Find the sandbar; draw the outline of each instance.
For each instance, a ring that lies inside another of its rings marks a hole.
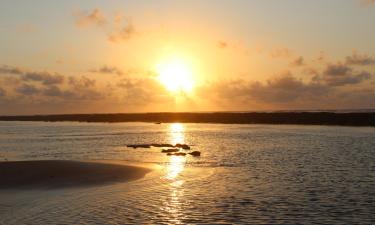
[[[121,182],[126,182],[142,178],[152,169],[137,166],[120,164],[119,163],[103,162],[79,161],[57,160],[39,160],[37,161],[18,161],[0,162],[0,189],[35,188],[60,188],[99,185]]]

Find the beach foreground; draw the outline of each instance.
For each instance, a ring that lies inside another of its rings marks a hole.
[[[53,123],[39,122],[0,122],[0,181],[0,224],[165,224],[374,224],[375,182],[374,164],[375,160],[375,127],[263,125],[212,124],[92,123],[60,122]],[[188,155],[171,155],[161,152],[173,147],[160,147],[170,145],[176,147],[179,142],[192,148],[179,150],[183,153],[198,151],[202,153],[199,158]]]
[[[139,167],[107,162],[91,162],[77,161],[55,160],[41,160],[37,161],[23,161],[1,162],[0,165],[0,189],[17,188],[51,188],[70,187],[96,185],[118,182],[124,182],[141,178],[147,173],[150,172],[150,169]]]

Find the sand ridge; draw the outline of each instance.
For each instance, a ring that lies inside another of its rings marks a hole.
[[[126,165],[117,163],[105,162],[79,161],[57,160],[39,160],[37,161],[20,161],[0,162],[0,189],[21,188],[57,188],[82,186],[99,185],[118,182],[124,182],[139,179],[145,176],[145,174],[151,171],[151,169],[142,167]]]

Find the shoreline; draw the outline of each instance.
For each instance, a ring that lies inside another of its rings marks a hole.
[[[109,123],[132,122],[167,123],[201,123],[224,124],[259,124],[282,125],[323,125],[334,126],[375,127],[375,112],[350,112],[346,113],[324,112],[268,112],[220,113],[216,113],[130,113],[108,114],[76,114],[54,115],[40,115],[18,116],[0,116],[0,121],[29,121],[52,122],[105,122]]]
[[[147,173],[152,172],[150,168],[143,167],[120,163],[117,161],[81,161],[59,160],[38,160],[36,161],[10,161],[0,162],[0,189],[41,189],[50,188],[55,189],[59,188],[80,187],[102,185],[114,183],[127,182],[143,178]]]

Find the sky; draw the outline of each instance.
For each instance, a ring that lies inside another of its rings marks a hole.
[[[213,0],[197,1],[161,0],[157,1],[125,0],[50,1],[46,0],[23,1],[19,0],[1,0],[0,8],[0,115],[43,114],[198,111],[243,111],[375,109],[375,0]]]

